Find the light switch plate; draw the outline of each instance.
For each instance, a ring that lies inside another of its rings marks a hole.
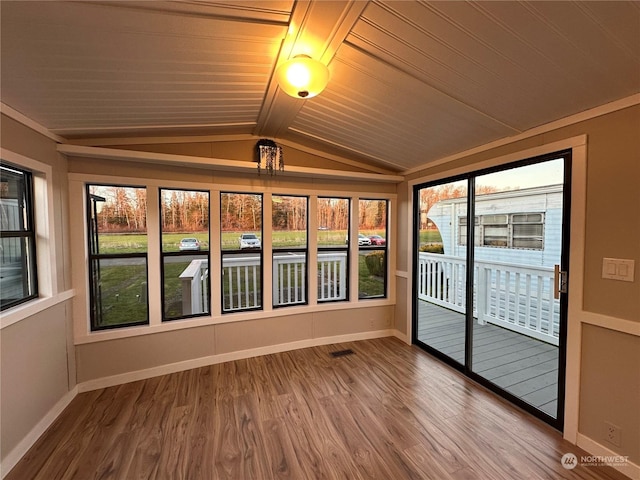
[[[628,259],[603,258],[602,271],[602,278],[609,279],[631,282],[634,282],[634,273],[635,261]]]

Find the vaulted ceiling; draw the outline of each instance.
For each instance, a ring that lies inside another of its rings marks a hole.
[[[201,135],[234,138],[266,137],[335,155],[394,172],[404,172],[446,156],[482,145],[640,92],[640,2],[576,2],[268,1],[207,1],[41,2],[1,1],[1,103],[71,142],[110,137]],[[319,96],[305,100],[290,98],[277,87],[273,72],[280,63],[301,52],[328,64],[331,76],[328,87]]]

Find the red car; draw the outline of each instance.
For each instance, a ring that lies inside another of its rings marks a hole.
[[[386,245],[386,239],[378,235],[373,235],[369,236],[369,238],[371,241],[371,245]]]

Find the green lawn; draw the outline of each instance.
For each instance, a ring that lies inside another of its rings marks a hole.
[[[100,234],[99,248],[100,254],[129,253],[138,253],[147,251],[147,234],[122,234]],[[202,250],[207,250],[209,246],[209,234],[205,232],[194,233],[189,232],[185,233],[168,233],[162,235],[163,252],[174,252],[179,251],[179,244],[182,238],[197,238],[201,243]],[[306,246],[306,231],[277,231],[272,234],[273,248],[302,247]],[[348,232],[341,230],[326,231],[318,231],[318,245],[323,247],[332,246],[344,246]],[[224,232],[221,238],[222,250],[233,250],[239,248],[239,237],[241,232]],[[421,241],[432,242],[442,240],[429,240],[434,232],[430,231],[421,233]],[[361,231],[366,235],[379,235],[384,236],[385,232],[376,230]],[[261,238],[260,232],[245,232],[249,233],[255,233]],[[428,235],[422,240],[423,233]],[[437,238],[441,239],[438,233]]]
[[[419,236],[419,244],[421,245],[425,244],[442,243],[442,238],[438,230],[421,230]]]

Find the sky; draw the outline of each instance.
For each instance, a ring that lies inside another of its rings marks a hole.
[[[499,190],[523,188],[529,188],[563,183],[564,175],[563,159],[558,159],[509,170],[494,173],[477,177],[476,182],[476,186],[483,185],[494,186]]]

